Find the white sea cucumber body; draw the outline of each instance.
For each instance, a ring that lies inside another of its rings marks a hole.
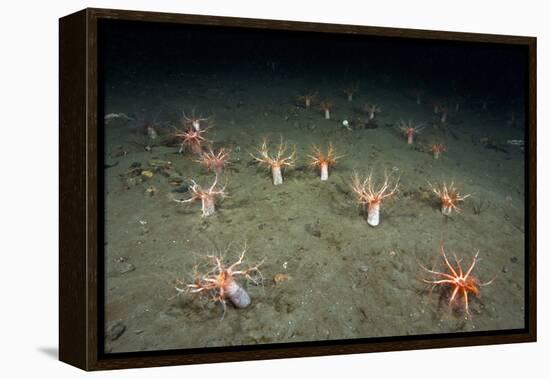
[[[272,172],[273,184],[275,185],[279,185],[283,184],[283,179],[282,175],[281,168],[280,166],[272,166]]]
[[[216,212],[215,207],[215,201],[213,197],[211,196],[207,196],[202,198],[202,215],[205,216],[209,216],[213,215]]]
[[[147,133],[149,138],[152,140],[156,139],[158,135],[157,134],[156,130],[151,126],[148,126],[147,129]]]
[[[323,181],[327,181],[328,179],[328,164],[326,163],[322,163],[321,166],[321,180]]]
[[[200,123],[200,121],[198,120],[193,120],[192,123],[193,128],[194,128],[196,132],[197,130],[197,132],[201,130]]]
[[[251,301],[250,297],[246,291],[235,281],[231,281],[225,289],[228,297],[235,307],[240,308],[245,308],[249,305]]]
[[[367,220],[368,224],[372,226],[377,226],[379,223],[380,205],[379,201],[374,203],[370,203],[368,206],[368,215]]]

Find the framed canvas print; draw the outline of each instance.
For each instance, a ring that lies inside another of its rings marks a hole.
[[[536,341],[536,38],[477,34],[97,9],[87,9],[60,19],[60,360],[90,370]]]

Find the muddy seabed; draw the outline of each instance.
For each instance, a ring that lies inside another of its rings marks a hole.
[[[106,86],[105,113],[124,113],[135,119],[113,118],[105,125],[105,304],[106,352],[121,352],[407,335],[523,328],[524,322],[524,153],[520,147],[505,144],[507,140],[523,138],[523,128],[506,123],[508,112],[465,101],[458,113],[450,112],[447,125],[441,125],[428,102],[419,105],[406,93],[407,83],[397,83],[391,76],[359,78],[362,86],[351,103],[340,90],[347,84],[338,79],[316,83],[316,92],[334,101],[333,120],[325,120],[316,106],[308,110],[295,104],[295,98],[312,85],[301,78],[243,77],[220,78],[210,75],[183,75],[133,81]],[[154,160],[169,161],[175,173],[209,187],[215,177],[195,162],[192,153],[178,154],[178,147],[170,141],[170,133],[180,125],[181,112],[193,109],[204,116],[214,115],[215,125],[207,134],[216,147],[230,147],[232,165],[225,171],[228,197],[219,203],[215,216],[201,218],[200,203],[178,204],[171,199],[190,197],[150,164]],[[175,290],[175,280],[192,283],[194,266],[203,264],[205,254],[223,254],[226,264],[236,261],[246,242],[245,265],[261,263],[262,285],[240,281],[253,300],[247,309],[237,309],[229,304],[224,319],[222,306]],[[467,267],[477,249],[481,258],[473,272],[482,281],[496,280],[482,289],[480,298],[471,297],[471,317],[448,307],[449,291],[431,290],[421,279],[430,278],[420,265],[444,269],[438,248],[442,240],[449,255],[455,253]],[[378,180],[385,170],[401,179],[399,196],[383,203],[379,227],[371,228],[357,206],[350,187],[353,171],[365,176],[371,169]],[[284,172],[285,184],[273,187],[269,171],[253,165],[251,155],[265,136],[275,143],[281,136],[297,149],[297,167]],[[462,204],[463,212],[448,218],[441,214],[437,200],[429,194],[428,182],[437,183],[454,181],[462,193],[473,194]],[[327,182],[320,182],[319,173],[306,167],[312,143],[325,147],[330,140],[343,157],[333,169]],[[376,117],[377,128],[346,130],[341,121],[366,118],[361,108],[369,100],[383,109]],[[144,150],[148,139],[135,120],[141,114],[152,115],[162,109],[157,121],[159,137],[149,151]],[[395,126],[402,118],[427,124],[412,147]],[[422,147],[436,140],[444,141],[448,151],[437,161]],[[153,171],[153,177],[129,175],[133,168]],[[484,204],[479,215],[474,212],[474,204]],[[284,274],[287,280],[273,281],[276,274]],[[146,191],[153,185],[157,192]]]

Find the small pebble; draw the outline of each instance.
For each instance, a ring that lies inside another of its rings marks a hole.
[[[142,180],[141,178],[137,178],[131,177],[133,178],[127,178],[126,180],[126,184],[127,188],[133,187],[134,186],[142,182]]]
[[[361,265],[363,266],[359,266],[361,267],[359,268],[361,272],[367,273],[369,269],[367,265]]]
[[[119,321],[110,327],[107,333],[107,337],[110,341],[114,341],[116,340],[125,332],[126,328],[122,321]]]
[[[506,266],[502,268],[502,272],[505,273],[507,273],[509,270]]]
[[[134,265],[128,262],[117,262],[116,265],[116,272],[120,275],[121,275],[134,271],[135,269]]]
[[[282,282],[287,281],[290,279],[290,276],[286,274],[282,273],[277,273],[273,278],[273,282],[274,280],[275,284],[278,284]]]
[[[157,194],[158,193],[158,189],[154,186],[150,186],[145,190],[145,194],[149,196],[153,196]]]
[[[509,260],[513,263],[517,263],[518,262],[518,258],[517,257],[513,257]]]

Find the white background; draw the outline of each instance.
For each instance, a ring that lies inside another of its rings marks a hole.
[[[517,378],[549,367],[548,270],[549,237],[544,212],[550,210],[548,203],[549,176],[545,166],[550,162],[550,151],[544,145],[550,138],[546,125],[549,100],[550,37],[546,1],[393,1],[352,1],[310,2],[293,0],[245,1],[198,1],[35,1],[13,0],[2,4],[0,59],[1,116],[0,121],[1,234],[0,317],[0,372],[4,378],[25,377],[41,377],[70,378],[84,376],[83,372],[57,361],[57,325],[58,171],[57,164],[58,134],[57,130],[58,90],[58,18],[87,6],[231,16],[474,32],[538,36],[538,138],[539,142],[538,197],[538,267],[539,343],[314,358],[133,370],[89,374],[95,377],[124,378],[135,377],[206,378],[223,376],[233,378],[314,376],[318,377],[353,376],[370,378],[403,376],[409,378],[444,377]]]

